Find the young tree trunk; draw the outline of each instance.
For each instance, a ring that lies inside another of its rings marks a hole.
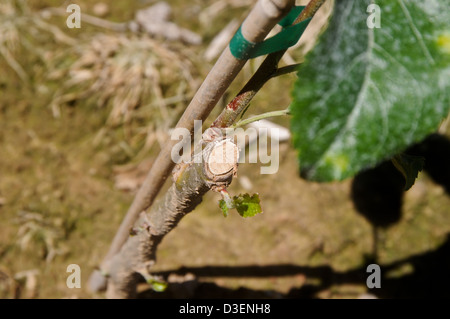
[[[247,59],[238,59],[232,55],[228,46],[223,52],[186,109],[176,126],[178,128],[187,128],[192,134],[194,126],[194,120],[205,120],[212,109],[228,87],[245,63]],[[126,240],[128,229],[133,226],[138,218],[140,212],[149,208],[158,194],[174,166],[173,162],[169,160],[174,141],[168,140],[158,155],[121,224],[100,267],[103,271],[107,270],[112,258],[117,254]],[[242,33],[248,41],[257,43],[263,40],[273,27],[294,5],[295,0],[259,0],[241,26]],[[100,271],[94,271],[89,281],[90,289],[94,291],[100,291],[106,289],[106,280]]]
[[[138,229],[135,236],[129,237],[119,253],[114,256],[109,266],[107,298],[132,298],[136,296],[136,286],[140,280],[150,274],[150,267],[156,262],[156,252],[158,245],[166,234],[177,225],[181,218],[194,209],[202,201],[202,197],[209,189],[222,189],[230,184],[237,168],[239,149],[230,139],[217,138],[205,144],[207,145],[187,163],[180,164],[173,170],[173,184],[166,193],[153,207],[149,213],[142,213],[134,229]]]
[[[206,145],[189,163],[177,165],[172,173],[174,182],[165,195],[155,204],[150,212],[144,212],[152,203],[164,181],[173,166],[170,158],[173,141],[167,143],[161,152],[129,210],[116,235],[101,268],[107,275],[97,271],[92,274],[90,280],[91,291],[101,291],[107,285],[107,298],[133,298],[136,294],[136,286],[142,276],[149,278],[151,266],[156,262],[156,250],[163,237],[176,226],[183,216],[192,211],[201,201],[204,194],[210,189],[221,191],[230,184],[237,168],[238,147],[230,140],[219,137],[215,132],[230,125],[245,108],[262,85],[274,76],[295,70],[289,66],[286,70],[278,69],[278,63],[285,50],[270,54],[260,68],[245,87],[229,104],[212,126],[204,134],[202,145]],[[227,47],[218,62],[220,71],[211,72],[202,86],[207,88],[205,93],[201,88],[176,126],[192,130],[194,119],[204,119],[245,61],[244,60],[234,61]],[[294,4],[294,0],[260,0],[242,26],[242,32],[247,38],[256,42],[260,41],[280,18],[286,14]],[[311,0],[295,23],[313,16],[324,0]],[[138,231],[135,236],[129,237],[126,232],[133,224]],[[220,73],[227,74],[225,81],[216,82],[212,80],[220,78]],[[233,61],[233,68],[227,63],[219,63],[221,59]],[[140,218],[134,223],[140,213]]]

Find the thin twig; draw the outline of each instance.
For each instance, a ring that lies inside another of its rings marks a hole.
[[[294,22],[293,24],[297,24],[307,19],[312,18],[326,0],[311,0]]]
[[[278,63],[286,50],[282,50],[268,55],[256,72],[249,80],[244,87],[226,107],[211,126],[214,127],[223,128],[228,127],[234,123],[238,117],[248,106],[250,102],[257,93],[263,86],[276,72]]]
[[[294,64],[286,66],[279,68],[272,74],[272,78],[287,74],[294,72],[296,72],[301,64],[302,63],[296,63],[298,64]]]
[[[268,55],[256,72],[247,83],[244,87],[226,107],[215,121],[213,122],[212,127],[224,128],[228,127],[234,123],[238,117],[240,113],[247,109],[250,102],[267,81],[276,76],[278,71],[283,68],[278,68],[278,63],[287,50],[282,50]],[[312,18],[325,1],[326,0],[311,0],[299,15],[293,24],[297,24],[309,18]],[[294,70],[289,67],[282,72],[287,71],[292,72]]]
[[[287,107],[287,109],[275,111],[268,112],[257,115],[244,120],[241,120],[236,123],[229,128],[235,128],[243,126],[263,119],[288,115],[290,115],[290,111]]]

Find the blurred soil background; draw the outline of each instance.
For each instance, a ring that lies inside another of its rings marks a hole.
[[[95,18],[89,23],[82,18],[80,29],[67,29],[65,8],[72,2],[51,0],[1,0],[0,8],[0,298],[104,298],[103,293],[93,294],[86,288],[89,275],[100,263],[136,191],[169,133],[217,57],[208,47],[227,24],[233,33],[255,2],[250,0],[214,0],[169,1],[171,12],[163,17],[181,32],[178,38],[152,34],[137,22],[137,12],[158,3],[154,1],[76,0],[83,13]],[[260,175],[260,164],[242,164],[229,190],[232,195],[247,192],[260,194],[264,213],[244,220],[234,211],[225,219],[218,206],[219,194],[209,192],[199,207],[181,221],[178,227],[165,238],[160,246],[154,272],[169,281],[166,292],[153,292],[144,284],[140,288],[142,298],[178,297],[185,298],[365,298],[450,297],[450,227],[449,146],[450,126],[447,121],[430,143],[415,149],[429,156],[429,166],[408,192],[398,191],[398,178],[386,163],[379,171],[339,183],[318,184],[299,179],[296,153],[288,141],[280,145],[280,168],[276,175]],[[290,104],[290,89],[297,76],[292,74],[271,80],[254,99],[246,116],[283,108]],[[282,63],[301,62],[331,10],[329,3],[320,13],[301,45],[289,51]],[[213,119],[253,73],[263,59],[259,58],[248,63],[209,118]],[[377,244],[377,261],[382,271],[381,289],[366,288],[367,265],[373,262],[373,226],[380,228]],[[82,271],[82,289],[69,289],[66,285],[68,264],[79,264]],[[289,118],[276,118],[273,122],[289,127]]]

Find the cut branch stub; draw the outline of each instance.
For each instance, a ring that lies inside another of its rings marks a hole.
[[[239,150],[236,144],[230,140],[226,139],[219,142],[215,142],[212,149],[208,154],[208,157],[206,161],[206,176],[210,179],[216,181],[220,181],[221,177],[229,175],[232,170],[235,173],[239,155]]]

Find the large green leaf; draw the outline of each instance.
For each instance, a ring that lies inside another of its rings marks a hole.
[[[390,158],[437,129],[438,125],[449,112],[450,102],[450,0],[381,0],[377,1],[361,0],[338,0],[328,28],[299,71],[299,77],[292,92],[293,102],[290,108],[293,115],[291,126],[294,137],[294,144],[299,153],[301,175],[308,179],[320,181],[341,180],[352,176],[362,169],[373,166],[382,160]],[[377,4],[381,10],[380,28],[368,28],[367,20],[374,22],[367,6],[371,4]]]

